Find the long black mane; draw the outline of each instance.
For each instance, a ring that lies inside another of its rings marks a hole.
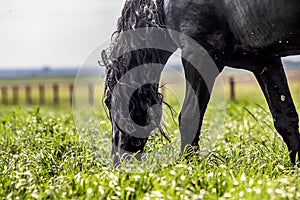
[[[152,27],[164,27],[165,25],[163,10],[163,5],[164,1],[162,0],[127,0],[124,7],[122,11],[122,14],[118,21],[118,27],[117,32],[120,33],[124,31],[126,31],[137,28]]]
[[[121,39],[122,33],[139,28],[156,27],[165,28],[163,6],[164,0],[126,0],[121,16],[118,20],[117,31],[112,34],[112,40],[110,48],[106,50],[102,51],[102,60],[106,68],[107,76],[105,86],[105,102],[109,109],[110,108],[111,92],[114,86],[120,78],[125,73],[132,68],[149,62],[149,55],[153,56],[158,53],[152,49],[139,49],[138,51],[130,52],[125,49],[133,45],[129,40],[125,39]],[[126,54],[116,57],[119,51],[126,52]],[[147,38],[139,38],[142,42]]]
[[[146,84],[138,88],[130,97],[127,91],[123,90],[113,94],[113,91],[116,85],[120,80],[122,76],[132,69],[149,63],[150,70],[143,70],[140,75],[141,79],[144,77],[149,77],[155,70],[151,69],[151,63],[161,64],[164,60],[161,55],[168,54],[171,52],[165,52],[159,49],[147,48],[137,48],[145,44],[149,44],[149,40],[145,34],[134,34],[134,36],[124,34],[129,31],[135,32],[136,29],[159,28],[165,28],[163,4],[164,0],[127,0],[123,9],[121,17],[118,20],[117,31],[112,36],[112,40],[110,48],[108,50],[102,51],[102,59],[106,68],[106,76],[104,101],[108,109],[111,109],[113,99],[124,99],[125,96],[130,99],[128,107],[131,120],[136,124],[143,127],[151,124],[162,133],[163,136],[169,140],[166,136],[161,126],[160,121],[154,124],[151,118],[152,114],[149,113],[149,109],[154,105],[162,105],[163,101],[163,95],[158,91],[159,85],[159,77],[157,83]],[[113,138],[114,148],[120,146],[130,152],[134,152],[146,143],[147,138],[138,138],[127,134],[129,131],[122,129],[115,121],[123,116],[116,116],[110,112],[110,118],[120,132],[116,133],[113,133]],[[123,112],[116,105],[113,109],[117,109],[119,114]],[[158,120],[161,117],[160,110],[156,116]],[[137,50],[130,51],[131,49],[136,47]],[[130,79],[134,79],[137,77],[132,77]]]

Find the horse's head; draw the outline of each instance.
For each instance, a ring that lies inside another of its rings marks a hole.
[[[161,103],[162,105],[162,95],[158,91],[160,73],[162,68],[153,64],[145,64],[148,62],[153,60],[152,58],[145,56],[145,51],[152,51],[150,50],[139,50],[123,53],[119,56],[118,54],[121,50],[120,46],[115,45],[110,53],[103,51],[102,54],[102,59],[106,67],[106,74],[104,98],[105,105],[107,106],[112,126],[112,156],[113,154],[115,164],[119,164],[120,157],[130,154],[136,154],[139,159],[150,134],[154,129],[159,127],[160,121],[162,114]]]
[[[143,0],[131,1],[127,0],[122,11],[122,15],[118,21],[118,28],[112,43],[111,51],[107,53],[106,51],[102,51],[102,59],[106,67],[105,96],[104,100],[109,112],[112,128],[113,136],[112,140],[113,144],[113,156],[117,159],[116,153],[120,152],[121,156],[125,153],[133,153],[142,152],[145,145],[150,134],[154,129],[159,127],[162,114],[162,96],[158,91],[160,76],[163,66],[167,61],[171,53],[154,48],[152,44],[155,39],[157,44],[166,40],[167,34],[163,30],[160,37],[150,36],[151,31],[150,27],[158,28],[164,27],[163,2],[162,0],[153,1],[149,0]]]

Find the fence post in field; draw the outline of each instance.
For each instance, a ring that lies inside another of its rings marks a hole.
[[[41,84],[39,86],[39,104],[41,105],[45,104],[45,86]]]
[[[74,105],[75,101],[75,97],[73,100],[73,90],[74,86],[75,85],[71,84],[69,86],[69,100],[71,107],[73,102]]]
[[[25,93],[26,99],[26,103],[28,104],[32,104],[31,90],[31,86],[30,85],[26,85],[25,87],[25,91],[26,95]]]
[[[6,105],[7,103],[8,105],[8,98],[7,87],[6,86],[2,86],[1,88],[2,98],[2,103]]]
[[[232,78],[231,76],[229,82],[230,80],[230,99],[231,101],[235,101],[235,84],[233,76]]]
[[[17,86],[13,86],[12,90],[13,88],[13,103],[14,105],[18,104],[19,94],[19,87]]]
[[[57,105],[59,102],[59,88],[57,83],[54,83],[53,86],[53,101],[54,105]]]
[[[94,104],[94,88],[93,84],[89,84],[88,86],[89,94],[89,104],[92,105]]]

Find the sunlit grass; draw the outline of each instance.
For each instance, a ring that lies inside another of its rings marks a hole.
[[[287,150],[281,139],[274,130],[269,112],[254,103],[247,104],[241,102],[237,103],[228,103],[226,108],[227,112],[224,128],[217,137],[216,144],[206,154],[199,157],[195,155],[187,159],[179,158],[170,165],[163,165],[154,171],[136,162],[135,167],[144,169],[144,173],[113,169],[110,164],[109,157],[110,147],[101,144],[101,140],[95,143],[100,145],[94,150],[92,145],[86,145],[84,138],[91,139],[85,136],[80,140],[81,135],[76,130],[71,113],[55,112],[50,113],[46,110],[31,108],[27,111],[23,109],[10,109],[0,112],[0,196],[10,199],[45,198],[57,199],[66,198],[74,198],[133,199],[137,198],[152,199],[160,198],[169,199],[262,199],[295,199],[300,198],[300,182],[298,178],[300,170],[290,164]],[[86,132],[102,133],[107,139],[106,143],[110,141],[110,128],[108,119],[102,117],[99,127],[93,125]],[[149,141],[148,148],[151,152],[151,147],[160,148],[166,141],[158,135]],[[202,149],[209,133],[207,129],[210,118],[206,117],[204,124],[201,145]],[[176,135],[178,131],[177,125],[169,120],[167,130],[172,139],[172,132]]]
[[[102,106],[98,101],[95,106],[96,111],[90,115],[85,116],[84,107],[81,116],[86,119],[82,123],[89,126],[80,129],[81,122],[75,120],[71,108],[63,105],[53,107],[52,105],[38,107],[21,105],[22,107],[1,105],[0,116],[0,197],[7,199],[143,199],[300,199],[299,166],[291,166],[288,155],[288,151],[281,138],[274,130],[272,119],[264,99],[256,83],[237,85],[237,96],[236,102],[228,102],[228,88],[225,84],[226,101],[224,105],[210,104],[203,123],[200,146],[206,152],[185,158],[174,154],[178,150],[177,143],[166,148],[169,144],[159,132],[150,138],[145,149],[149,158],[143,163],[133,162],[118,169],[113,169],[110,157],[111,141],[110,123]],[[179,138],[178,126],[165,105],[164,128],[169,138],[173,141]],[[165,90],[166,99],[177,111],[180,109],[179,100]],[[297,92],[299,84],[292,82],[291,87],[295,100],[296,108],[300,111],[300,97]],[[209,128],[224,106],[226,113],[223,124],[217,124]],[[208,146],[213,135],[214,145]],[[95,94],[96,99],[101,99],[101,95]],[[174,113],[176,122],[178,113]],[[154,168],[149,167],[149,162]]]

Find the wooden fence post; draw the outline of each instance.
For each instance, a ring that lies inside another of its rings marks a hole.
[[[32,104],[31,90],[31,86],[30,85],[26,85],[25,87],[26,99],[26,103],[28,104]]]
[[[54,83],[53,86],[53,101],[54,105],[57,105],[59,102],[59,88],[57,83]]]
[[[6,86],[2,86],[1,88],[2,98],[2,103],[6,105],[8,104],[8,98],[7,87]]]
[[[17,86],[13,86],[13,103],[14,105],[18,104],[19,98],[19,87]]]
[[[232,78],[231,76],[229,82],[230,80],[230,99],[231,101],[235,101],[235,84],[233,76]]]
[[[89,94],[89,103],[90,105],[94,105],[94,88],[93,84],[89,84],[88,86]]]
[[[75,103],[75,97],[73,100],[73,94],[74,90],[73,92],[74,86],[75,85],[71,84],[69,86],[69,100],[71,107],[73,103],[74,105]]]
[[[45,104],[45,86],[41,84],[39,86],[39,104],[41,105]]]

